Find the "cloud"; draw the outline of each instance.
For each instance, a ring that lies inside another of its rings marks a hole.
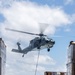
[[[67,70],[66,66],[67,68],[66,63],[64,63],[62,64],[57,66],[53,65],[55,66],[48,66],[46,67],[46,71],[44,72],[48,71],[55,72],[67,72]],[[57,65],[57,64],[56,63],[56,65]]]
[[[55,65],[55,61],[50,57],[46,55],[45,54],[45,58],[44,55],[40,55],[39,60],[39,64],[43,64],[50,65],[48,64],[53,65]],[[34,59],[35,59],[36,61],[37,57],[36,55]]]
[[[69,4],[73,4],[74,2],[74,0],[64,0],[66,5]]]
[[[2,9],[1,12],[4,16],[6,20],[4,23],[4,25],[2,25],[3,27],[2,29],[6,28],[4,27],[15,29],[26,31],[35,33],[39,33],[39,23],[45,23],[49,24],[49,25],[45,31],[44,33],[49,35],[50,34],[54,34],[56,30],[57,27],[61,27],[61,26],[70,24],[71,22],[69,18],[69,14],[68,16],[61,8],[52,8],[46,5],[42,6],[39,5],[34,3],[28,2],[16,2],[16,1],[12,3],[11,6],[12,7]],[[29,40],[29,35],[25,35],[27,36],[28,37],[23,37],[26,36],[23,34],[11,32],[5,31],[7,30],[2,30],[2,32],[3,36],[7,34],[7,37],[10,37],[12,40],[14,37],[13,35],[19,36],[19,37],[16,37],[15,40],[19,38],[24,39],[24,38],[26,39],[28,38]],[[22,35],[20,36],[18,35]]]
[[[72,30],[68,28],[64,30],[67,32],[70,32]]]
[[[74,24],[75,22],[75,12],[73,15],[72,13],[71,19]]]
[[[38,5],[38,4],[27,1],[28,2],[24,1],[26,2],[22,1],[24,2],[14,1],[12,0],[12,3],[9,2],[10,6],[8,8],[5,6],[0,8],[1,12],[3,15],[5,19],[5,21],[4,22],[0,24],[1,28],[0,33],[1,31],[1,36],[5,38],[6,39],[5,41],[7,45],[7,62],[6,71],[6,75],[24,75],[22,74],[30,75],[34,73],[36,59],[37,57],[37,52],[29,52],[27,55],[26,54],[24,58],[20,57],[22,56],[21,54],[13,53],[11,51],[12,48],[16,48],[16,44],[15,43],[20,39],[21,39],[23,46],[23,47],[27,46],[29,40],[36,36],[33,36],[25,34],[21,34],[16,32],[10,32],[5,30],[5,28],[9,28],[21,30],[35,33],[39,33],[39,26],[40,28],[39,23],[44,23],[49,25],[46,29],[44,33],[48,35],[53,34],[54,34],[58,26],[59,27],[64,27],[62,26],[71,24],[71,20],[69,19],[69,15],[67,15],[59,6],[58,8],[54,7],[53,8],[46,5],[42,6],[43,5]],[[54,59],[47,55],[41,55],[39,59],[39,62],[40,66],[37,68],[41,71],[42,70],[46,70],[46,69],[43,65],[42,67],[41,64],[44,65],[55,65],[56,63],[56,61]],[[27,72],[29,71],[34,71],[32,72]],[[42,28],[44,26],[43,24]],[[27,64],[32,64],[30,65]],[[39,75],[41,75],[40,73]]]

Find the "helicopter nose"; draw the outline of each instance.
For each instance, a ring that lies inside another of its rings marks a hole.
[[[51,40],[52,44],[55,44],[55,41]]]
[[[53,41],[53,44],[55,44],[55,41]]]

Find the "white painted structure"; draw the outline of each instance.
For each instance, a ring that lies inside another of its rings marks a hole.
[[[75,75],[75,42],[71,41],[67,51],[67,75]]]
[[[3,40],[2,39],[1,37],[0,40],[0,75],[5,75],[5,69],[6,57],[6,47]]]

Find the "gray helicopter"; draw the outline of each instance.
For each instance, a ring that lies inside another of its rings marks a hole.
[[[56,42],[52,40],[54,39],[48,38],[47,39],[47,35],[44,35],[42,31],[40,34],[38,34],[27,32],[17,30],[6,28],[6,30],[10,30],[11,31],[23,33],[33,35],[39,36],[37,37],[36,37],[30,41],[30,42],[29,46],[23,49],[21,49],[20,45],[21,45],[18,41],[17,43],[18,49],[12,49],[13,52],[22,53],[23,53],[23,56],[21,57],[24,57],[24,55],[31,51],[35,51],[39,50],[37,51],[47,48],[48,53],[50,51],[50,47],[51,49],[55,43]]]

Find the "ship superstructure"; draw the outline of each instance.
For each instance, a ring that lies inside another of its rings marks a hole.
[[[66,72],[45,72],[44,75],[66,75]]]
[[[3,40],[2,39],[1,37],[0,40],[0,75],[5,75],[5,69],[6,57],[6,46]]]
[[[71,41],[69,47],[68,46],[68,51],[67,56],[68,54],[67,60],[68,58],[67,63],[67,75],[75,75],[75,42],[73,41]]]

